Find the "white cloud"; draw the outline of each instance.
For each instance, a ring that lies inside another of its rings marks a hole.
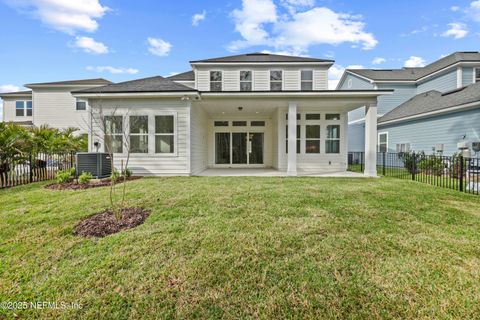
[[[7,0],[7,3],[23,12],[27,13],[38,19],[51,28],[70,34],[74,34],[78,31],[93,32],[98,29],[98,19],[102,18],[109,8],[100,4],[99,0]]]
[[[373,65],[378,65],[386,62],[386,59],[381,57],[375,57],[372,62]]]
[[[450,9],[451,11],[456,12],[460,10],[460,7],[458,6],[452,6]]]
[[[442,34],[443,37],[452,37],[455,39],[461,39],[465,37],[468,33],[468,27],[463,23],[450,23],[449,25],[448,23],[449,29]]]
[[[333,65],[329,70],[328,75],[329,81],[328,79],[328,84],[329,90],[334,90],[337,86],[339,82],[339,81],[346,69],[364,69],[364,66],[360,65],[351,65],[346,67],[346,68],[341,65]]]
[[[343,43],[351,43],[366,50],[374,48],[378,43],[373,34],[364,31],[365,25],[360,16],[335,12],[325,7],[318,7],[300,12],[289,10],[289,14],[278,16],[276,6],[272,0],[243,0],[242,10],[234,10],[232,14],[235,24],[235,29],[244,38],[230,44],[229,49],[233,51],[256,45],[264,45],[273,47],[277,50],[301,53],[307,53],[310,46],[322,44],[339,45]],[[301,7],[314,4],[313,2],[302,0],[296,1],[282,1],[290,5],[294,5]]]
[[[426,61],[422,58],[417,56],[412,56],[407,60],[405,62],[404,67],[411,68],[419,67],[423,67],[426,65]]]
[[[148,49],[150,53],[151,53],[158,56],[167,56],[172,48],[172,44],[159,38],[148,38],[147,40],[150,46]]]
[[[0,85],[0,93],[11,92],[16,92],[20,90],[21,89],[17,86],[9,84],[5,85]],[[0,99],[0,121],[4,120],[3,119],[3,100]]]
[[[74,47],[81,49],[85,52],[87,53],[96,54],[107,54],[109,51],[108,47],[104,44],[100,42],[95,41],[93,38],[89,37],[76,37],[75,44],[74,42]]]
[[[138,69],[130,68],[117,67],[107,66],[98,66],[94,67],[89,65],[86,69],[90,71],[95,71],[99,73],[108,72],[112,74],[129,74],[134,75],[132,74],[136,74],[140,71]]]
[[[204,10],[203,9],[202,13],[198,13],[194,15],[193,14],[192,21],[192,25],[194,26],[198,26],[201,21],[205,20],[206,16],[206,11]]]

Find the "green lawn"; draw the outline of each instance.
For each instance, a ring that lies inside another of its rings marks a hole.
[[[480,197],[399,179],[244,178],[184,178],[145,179],[129,182],[128,205],[149,207],[153,214],[138,228],[99,239],[85,239],[71,235],[76,221],[107,208],[108,187],[79,191],[53,191],[43,189],[41,183],[0,191],[0,301],[44,301],[82,304],[79,310],[31,309],[14,311],[20,318],[107,319],[197,319],[220,318],[282,319],[286,318],[309,319],[409,319],[471,319],[480,317]],[[0,309],[0,317],[14,318],[14,312]]]

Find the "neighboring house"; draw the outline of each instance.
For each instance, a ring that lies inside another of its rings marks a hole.
[[[104,79],[88,79],[86,80],[79,80],[28,84],[24,86],[32,91],[26,91],[0,94],[4,102],[3,121],[17,123],[23,125],[32,125],[36,126],[47,125],[54,128],[65,129],[65,128],[74,127],[79,129],[78,133],[88,133],[88,119],[87,102],[75,98],[71,95],[71,91],[103,86],[112,83]]]
[[[341,90],[364,89],[394,89],[393,95],[378,97],[378,116],[382,117],[380,130],[386,131],[387,121],[392,114],[387,117],[387,113],[399,114],[407,109],[412,110],[419,114],[427,114],[433,106],[423,105],[422,94],[433,90],[444,93],[467,86],[480,81],[480,52],[456,52],[424,67],[389,70],[362,69],[358,70],[346,70],[339,83],[337,89]],[[480,110],[476,109],[463,113],[443,113],[441,122],[435,117],[425,118],[415,126],[408,126],[404,124],[412,118],[403,119],[404,126],[395,126],[395,130],[378,137],[379,149],[383,151],[387,143],[389,151],[399,151],[409,147],[413,150],[430,153],[435,146],[443,144],[444,154],[449,154],[458,151],[456,144],[463,141],[470,145],[479,140],[480,129],[471,120],[479,115]],[[364,151],[364,145],[365,109],[361,108],[349,113],[349,151]],[[460,99],[452,103],[462,104],[461,95],[453,94],[452,97]],[[397,106],[401,110],[393,111]],[[400,120],[396,119],[397,125]],[[405,102],[407,106],[402,106]]]
[[[348,142],[347,135],[347,113],[361,106],[367,106],[366,129],[367,138],[365,175],[376,176],[377,96],[391,94],[392,90],[328,90],[328,70],[334,62],[330,60],[256,53],[190,62],[192,71],[165,78],[158,76],[71,92],[75,98],[89,100],[91,129],[89,143],[89,151],[104,151],[107,143],[114,151],[115,166],[120,168],[127,158],[127,145],[131,151],[130,167],[136,175],[196,175],[208,168],[274,168],[290,175],[346,171]]]

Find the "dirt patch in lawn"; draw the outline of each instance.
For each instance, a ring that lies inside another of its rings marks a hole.
[[[50,184],[45,186],[46,189],[57,190],[83,190],[85,189],[101,187],[110,186],[111,180],[109,179],[102,179],[104,180],[94,181],[89,182],[91,183],[85,184],[81,184],[77,182],[57,183]],[[132,176],[127,178],[127,181],[137,180],[143,178],[139,176]],[[117,179],[117,183],[121,183],[124,181],[123,178]]]
[[[150,211],[137,207],[132,207],[123,209],[122,219],[117,220],[114,214],[111,210],[107,210],[89,217],[82,220],[75,226],[74,233],[76,235],[86,237],[103,237],[125,230],[130,229],[142,224],[150,214]]]

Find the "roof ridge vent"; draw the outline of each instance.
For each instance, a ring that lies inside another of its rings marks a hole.
[[[247,53],[246,56],[255,56],[260,55],[264,55],[266,56],[271,54],[267,53]]]

